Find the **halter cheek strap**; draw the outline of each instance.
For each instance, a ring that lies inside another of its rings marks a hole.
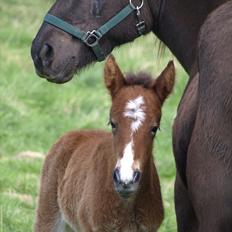
[[[44,23],[45,22],[56,27],[69,34],[83,42],[85,44],[92,49],[98,61],[100,61],[104,60],[107,55],[103,51],[99,43],[99,40],[109,31],[117,25],[133,12],[136,11],[137,13],[138,22],[136,25],[139,35],[140,35],[144,34],[145,30],[145,24],[143,20],[141,20],[140,15],[140,9],[143,5],[143,0],[141,0],[141,5],[139,6],[135,6],[132,2],[132,0],[130,0],[130,3],[126,6],[117,14],[104,24],[102,26],[95,30],[86,32],[81,30],[77,27],[74,27],[74,26],[59,18],[50,14],[47,14],[44,19]]]

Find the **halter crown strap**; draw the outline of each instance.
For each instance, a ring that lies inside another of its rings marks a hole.
[[[133,8],[129,3],[126,7],[121,10],[118,14],[113,17],[107,22],[98,29],[99,32],[103,35],[105,34],[122,21],[128,16],[136,9],[134,8]]]
[[[69,34],[80,40],[88,46],[91,47],[94,53],[98,60],[99,61],[101,61],[105,59],[106,55],[101,48],[99,44],[99,41],[102,37],[104,35],[122,21],[134,11],[138,9],[131,3],[126,6],[117,14],[108,21],[103,25],[96,30],[86,32],[81,30],[77,27],[75,27],[61,19],[57,17],[50,14],[47,14],[44,19],[44,23],[45,22],[56,27]]]

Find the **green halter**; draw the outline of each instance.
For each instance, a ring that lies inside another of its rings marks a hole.
[[[130,0],[130,3],[126,6],[117,14],[108,21],[103,25],[97,29],[95,30],[86,32],[81,30],[77,27],[74,27],[74,26],[59,18],[50,14],[47,14],[44,19],[44,22],[54,26],[71,35],[83,42],[85,44],[92,49],[98,61],[100,61],[104,60],[107,55],[103,51],[99,43],[99,40],[109,31],[117,25],[133,12],[137,11],[138,22],[136,25],[139,35],[140,35],[144,34],[145,30],[145,23],[144,21],[140,19],[140,9],[142,8],[143,4],[143,0],[141,0],[141,5],[139,6],[135,6],[132,2],[132,0]]]

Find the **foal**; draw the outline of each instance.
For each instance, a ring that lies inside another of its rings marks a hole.
[[[112,105],[110,115],[110,124],[112,128],[112,134],[102,131],[83,131],[71,132],[63,136],[53,147],[46,158],[42,172],[40,193],[35,228],[36,232],[63,232],[68,224],[74,231],[89,232],[106,232],[145,231],[150,232],[157,231],[163,219],[163,208],[159,181],[152,154],[153,141],[160,122],[162,104],[173,88],[175,77],[175,68],[171,61],[156,81],[144,73],[137,76],[131,75],[124,77],[113,57],[109,56],[105,66],[105,84],[110,93],[112,100]]]

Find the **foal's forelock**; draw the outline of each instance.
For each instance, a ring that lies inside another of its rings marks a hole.
[[[135,133],[137,133],[139,129],[143,124],[146,116],[145,111],[146,108],[145,103],[143,96],[139,96],[133,99],[132,99],[127,102],[123,113],[123,117],[131,119],[130,132],[130,143],[126,144],[124,149],[122,158],[118,161],[117,166],[119,169],[121,177],[121,180],[125,182],[130,182],[133,178],[133,171],[140,168],[139,163],[134,160],[134,142],[133,138]]]

